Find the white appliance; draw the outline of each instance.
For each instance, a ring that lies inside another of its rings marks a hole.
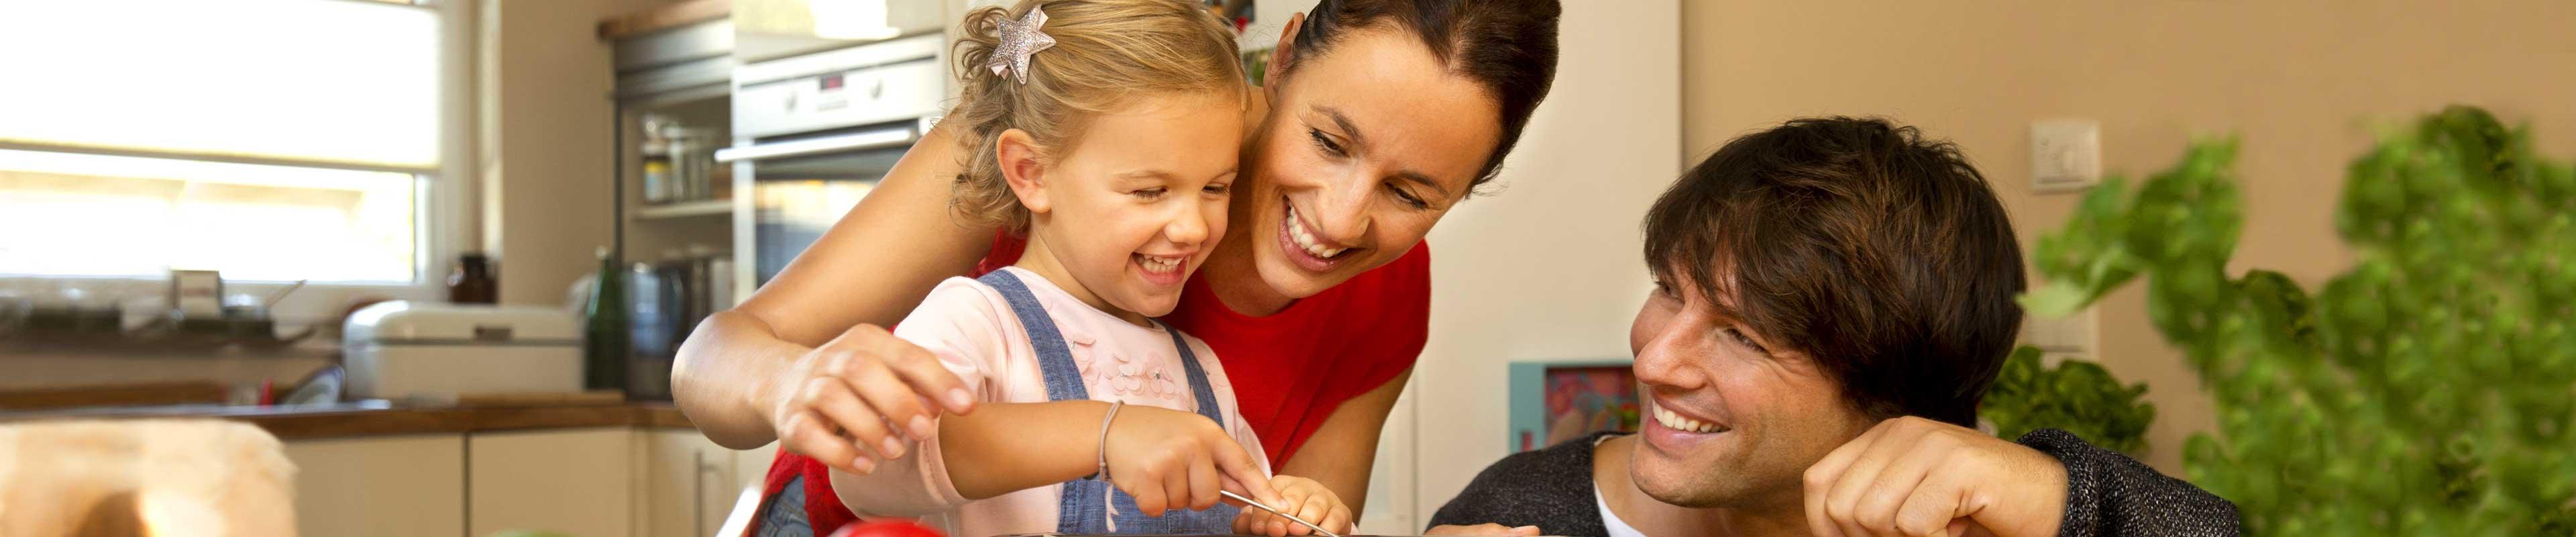
[[[577,318],[558,308],[449,304],[391,300],[355,311],[343,328],[345,383],[351,398],[454,400],[461,395],[579,392],[583,388],[582,334]]]
[[[930,33],[742,65],[733,74],[732,124],[733,146],[715,151],[715,160],[733,166],[735,296],[745,297],[773,277],[871,190],[945,110],[951,95],[944,34]]]

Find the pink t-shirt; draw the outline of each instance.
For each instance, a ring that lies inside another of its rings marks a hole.
[[[894,335],[931,351],[983,401],[1020,403],[1049,401],[1041,371],[1028,335],[999,291],[970,278],[951,278],[942,282],[894,331]],[[949,477],[935,435],[899,459],[882,463],[866,477],[833,472],[833,491],[859,517],[906,517],[940,528],[949,535],[976,536],[1023,533],[1050,533],[1056,530],[1061,485],[1048,485],[970,502],[961,495]],[[1062,333],[1092,399],[1194,412],[1198,409],[1179,355],[1163,327],[1136,325],[1085,304],[1033,271],[1008,267],[1031,291]],[[1215,392],[1226,429],[1268,473],[1270,469],[1259,438],[1240,416],[1233,389],[1213,351],[1200,339],[1183,335]],[[1097,437],[1065,438],[1068,445],[1093,445]]]

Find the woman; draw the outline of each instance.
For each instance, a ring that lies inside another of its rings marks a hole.
[[[1422,239],[1441,216],[1492,177],[1551,83],[1556,56],[1556,0],[1323,0],[1310,15],[1291,17],[1272,56],[1265,89],[1254,95],[1227,234],[1165,321],[1206,340],[1235,379],[1240,411],[1259,434],[1277,472],[1313,477],[1357,512],[1362,508],[1379,432],[1424,343],[1429,291],[1429,252]],[[926,135],[861,203],[748,301],[703,323],[682,347],[673,380],[676,399],[693,423],[718,444],[744,450],[778,439],[784,449],[769,474],[767,504],[804,505],[806,520],[765,520],[764,526],[807,524],[826,533],[852,519],[828,488],[827,469],[862,472],[860,460],[899,456],[911,439],[927,435],[937,411],[971,412],[955,377],[924,352],[877,326],[900,319],[941,279],[1009,265],[1018,257],[1021,241],[953,217],[948,180],[960,171],[954,135],[939,127]]]

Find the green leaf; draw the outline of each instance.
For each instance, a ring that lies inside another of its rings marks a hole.
[[[2537,156],[2527,129],[2508,128],[2483,109],[2455,106],[2386,132],[2378,145],[2349,163],[2334,226],[2358,258],[2312,296],[2287,275],[2258,269],[2233,278],[2226,271],[2243,224],[2243,204],[2231,169],[2239,146],[2230,139],[2197,140],[2176,165],[2129,189],[2115,180],[2087,195],[2061,229],[2040,237],[2035,265],[2048,283],[2020,298],[2027,311],[2042,316],[2070,313],[2143,275],[2149,319],[2167,341],[2183,349],[2219,414],[2217,435],[2196,435],[2184,446],[2188,477],[2238,505],[2249,534],[2576,534],[2576,433],[2576,253],[2576,168]],[[2145,387],[2124,388],[2096,365],[2039,366],[2036,348],[2011,356],[1985,407],[2000,429],[2059,426],[2107,446],[2124,444],[2152,420],[2154,408],[2137,401]]]
[[[2018,300],[2028,314],[2046,318],[2060,318],[2080,311],[2091,304],[2095,298],[2087,291],[2066,283],[2050,283],[2042,286],[2038,289],[2024,294]]]

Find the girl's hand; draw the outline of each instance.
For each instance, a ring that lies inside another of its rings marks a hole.
[[[1230,490],[1272,505],[1281,500],[1258,465],[1234,438],[1212,421],[1198,414],[1157,407],[1132,405],[1120,409],[1112,420],[1106,441],[1109,481],[1134,498],[1140,511],[1149,516],[1161,516],[1167,509],[1184,508],[1202,510],[1215,506],[1220,498],[1220,490]]]
[[[1269,484],[1283,497],[1283,503],[1264,503],[1280,510],[1323,527],[1337,534],[1346,534],[1351,531],[1353,522],[1350,510],[1332,491],[1316,481],[1302,477],[1282,475],[1273,478]],[[1233,532],[1278,537],[1290,535],[1311,535],[1313,530],[1303,525],[1255,508],[1245,508],[1233,523]]]
[[[932,435],[938,408],[962,415],[972,410],[974,400],[961,381],[929,352],[873,325],[861,324],[799,358],[763,389],[753,390],[756,408],[770,408],[769,417],[784,450],[814,458],[837,470],[863,475],[871,472],[879,461],[901,457],[910,443]]]

